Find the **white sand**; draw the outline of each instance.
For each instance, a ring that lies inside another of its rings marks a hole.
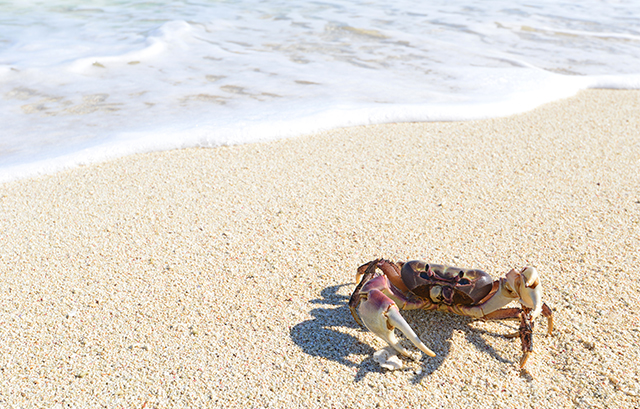
[[[395,124],[345,129],[285,141],[212,149],[193,149],[135,156],[40,178],[0,184],[0,407],[232,407],[315,408],[522,407],[640,407],[640,259],[640,92],[595,90],[510,118],[458,123]],[[497,277],[516,267],[535,265],[542,275],[546,301],[555,311],[556,335],[545,338],[546,322],[539,319],[527,372],[519,371],[520,341],[502,337],[518,326],[515,322],[487,323],[440,313],[409,312],[404,316],[438,357],[404,362],[407,369],[393,372],[380,369],[371,355],[385,343],[355,325],[346,306],[357,265],[378,257],[400,260],[420,258],[433,262],[481,268]]]

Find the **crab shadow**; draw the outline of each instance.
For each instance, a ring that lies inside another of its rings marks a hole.
[[[337,362],[342,365],[353,368],[356,372],[354,381],[358,382],[365,378],[368,373],[380,373],[384,371],[373,358],[373,354],[376,350],[367,342],[376,336],[361,327],[354,321],[348,306],[349,297],[338,293],[341,288],[353,284],[342,284],[323,288],[320,298],[309,301],[318,306],[309,312],[314,318],[301,322],[290,329],[291,339],[307,354]],[[471,318],[435,312],[408,311],[402,313],[409,324],[430,348],[436,353],[436,357],[421,356],[421,370],[409,369],[403,370],[413,372],[412,383],[417,383],[437,370],[449,355],[452,337],[456,331],[462,333],[471,347],[475,347],[480,353],[488,354],[501,363],[513,364],[513,361],[503,356],[485,341],[485,337],[502,338],[504,335],[473,327]],[[371,338],[362,340],[344,331],[358,330],[369,333]],[[417,351],[400,333],[396,331],[407,348]],[[361,359],[353,358],[360,355]]]

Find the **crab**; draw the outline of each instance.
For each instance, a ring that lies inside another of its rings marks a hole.
[[[418,260],[396,263],[383,259],[376,259],[359,267],[356,276],[357,285],[349,301],[350,310],[356,322],[376,334],[402,355],[411,356],[408,350],[401,346],[393,329],[398,328],[416,347],[429,356],[434,357],[435,353],[424,344],[400,314],[399,310],[436,310],[484,320],[520,319],[519,331],[506,337],[521,338],[522,352],[519,366],[522,370],[533,350],[533,336],[534,320],[541,315],[547,318],[547,331],[550,336],[553,329],[553,312],[542,300],[542,288],[537,270],[533,267],[526,267],[518,271],[512,270],[503,277],[494,281],[488,273],[478,269],[469,269],[430,263]],[[516,299],[521,307],[503,308]]]

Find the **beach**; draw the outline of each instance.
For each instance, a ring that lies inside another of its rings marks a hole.
[[[291,139],[208,149],[196,148],[138,155],[0,185],[0,407],[48,407],[431,408],[485,407],[526,408],[591,407],[623,408],[640,407],[640,317],[640,281],[640,91],[589,90],[528,112],[503,118],[461,122],[399,123],[338,129]],[[519,370],[520,340],[503,337],[518,328],[518,322],[484,322],[442,313],[411,311],[403,315],[436,357],[403,360],[403,370],[382,370],[372,356],[385,342],[356,325],[347,306],[359,264],[381,257],[393,260],[423,259],[429,262],[484,269],[497,279],[513,268],[535,266],[540,272],[545,302],[554,310],[554,335],[546,337],[547,320],[538,319],[534,335],[534,352],[523,371]]]

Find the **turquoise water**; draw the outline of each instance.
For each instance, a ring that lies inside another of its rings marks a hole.
[[[501,116],[522,112],[588,88],[640,88],[640,6],[636,2],[587,0],[579,2],[470,1],[257,1],[150,1],[0,1],[0,182],[136,153],[187,147],[244,143],[288,137],[335,127],[401,121],[463,120]]]

